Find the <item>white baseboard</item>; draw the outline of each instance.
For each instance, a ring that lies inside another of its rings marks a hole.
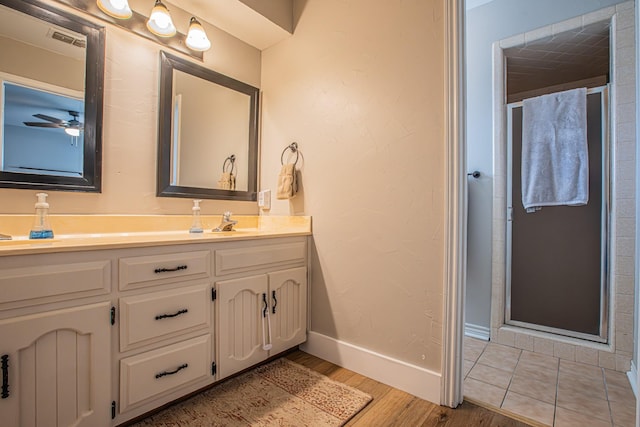
[[[350,370],[411,394],[436,404],[441,404],[441,374],[393,358],[314,332],[308,332],[307,341],[300,346],[301,350]]]
[[[465,323],[465,336],[467,336],[487,341],[489,341],[490,337],[490,329],[491,328],[468,323]]]
[[[637,389],[638,385],[638,373],[637,368],[633,360],[631,362],[631,367],[630,371],[627,372],[627,376],[629,380],[636,399],[638,399],[638,394],[639,390]]]

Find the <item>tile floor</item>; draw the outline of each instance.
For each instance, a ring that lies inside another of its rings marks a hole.
[[[625,373],[569,361],[472,338],[465,336],[464,365],[464,396],[506,410],[553,427],[601,427],[633,427],[635,423],[635,398]]]

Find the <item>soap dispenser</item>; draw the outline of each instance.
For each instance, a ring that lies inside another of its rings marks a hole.
[[[46,200],[48,193],[36,193],[37,200],[35,207],[35,218],[34,225],[29,235],[29,239],[48,239],[54,237],[52,229],[49,223],[48,213],[49,209],[49,205]]]
[[[203,233],[203,230],[201,222],[200,213],[200,207],[199,205],[202,200],[193,200],[192,215],[192,223],[191,227],[189,231],[191,233]]]

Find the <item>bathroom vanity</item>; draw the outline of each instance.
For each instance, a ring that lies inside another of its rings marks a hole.
[[[51,425],[110,426],[118,425],[253,366],[306,340],[307,306],[308,239],[311,233],[310,218],[297,217],[288,227],[282,220],[275,226],[267,221],[244,231],[190,235],[186,232],[132,233],[69,236],[48,242],[18,241],[0,242],[0,364],[2,368],[0,411],[3,415],[3,425],[14,426],[40,425],[42,419],[57,420]]]

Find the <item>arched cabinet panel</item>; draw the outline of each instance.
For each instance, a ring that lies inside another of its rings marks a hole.
[[[0,321],[0,354],[3,359],[3,393],[0,402],[0,411],[3,415],[3,424],[20,426],[100,426],[109,425],[110,394],[108,389],[98,386],[110,383],[110,342],[109,303],[100,303],[18,317]]]

